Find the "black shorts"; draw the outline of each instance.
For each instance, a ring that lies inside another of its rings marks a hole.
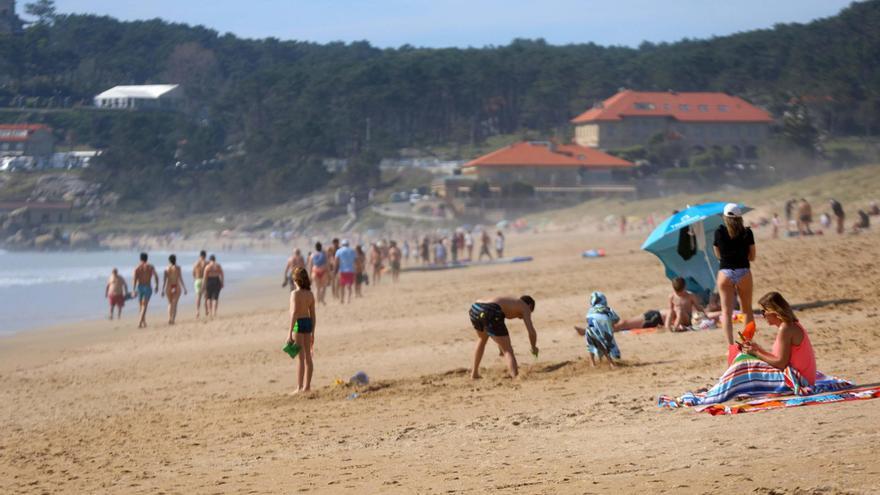
[[[219,277],[207,277],[205,281],[205,294],[206,300],[218,300],[221,289],[221,282]]]
[[[509,336],[509,333],[505,323],[505,316],[500,306],[494,303],[474,303],[471,307],[469,313],[470,320],[475,330],[479,332],[485,332],[489,335],[498,337]]]
[[[644,321],[643,328],[653,328],[661,326],[663,322],[662,314],[656,310],[650,310],[644,313]]]

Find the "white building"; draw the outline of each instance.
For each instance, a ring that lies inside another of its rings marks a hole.
[[[136,110],[145,109],[176,109],[184,99],[183,89],[178,85],[152,85],[116,86],[94,97],[95,106],[99,108]]]

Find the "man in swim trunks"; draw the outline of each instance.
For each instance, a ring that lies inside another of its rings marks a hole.
[[[355,283],[356,263],[357,254],[349,245],[349,240],[343,240],[342,245],[336,252],[336,259],[339,269],[339,284],[340,300],[344,305],[346,298],[347,291],[349,304],[351,303],[354,283]]]
[[[316,242],[315,247],[315,251],[309,255],[308,265],[312,274],[312,278],[317,288],[317,301],[324,304],[328,273],[328,261],[326,253],[322,251],[323,247],[320,242]]]
[[[333,238],[326,252],[328,261],[329,277],[329,282],[331,286],[331,293],[334,298],[339,298],[339,283],[338,276],[339,270],[338,263],[336,259],[336,253],[340,247],[340,242],[338,238]]]
[[[113,321],[113,311],[114,307],[118,308],[117,314],[117,318],[121,320],[121,311],[125,302],[126,293],[128,292],[128,288],[124,278],[118,275],[118,270],[113,267],[112,273],[108,280],[105,290],[105,297],[108,298],[110,305],[110,312],[109,319]]]
[[[294,282],[292,277],[295,269],[299,267],[305,268],[305,261],[299,248],[295,248],[293,254],[287,261],[284,274],[284,280],[282,287],[290,286],[289,287],[291,291],[295,290]]]
[[[532,297],[525,295],[519,298],[507,297],[500,297],[479,299],[470,307],[469,316],[471,323],[477,334],[478,342],[475,350],[473,367],[471,371],[472,380],[480,378],[479,369],[487,341],[490,337],[498,346],[506,360],[510,375],[514,378],[518,375],[518,366],[504,319],[522,318],[528,332],[532,355],[537,356],[539,351],[536,345],[537,336],[532,321],[531,316],[535,308],[535,302]]]
[[[401,268],[402,252],[397,246],[396,241],[390,241],[390,245],[388,253],[388,257],[391,269],[392,281],[396,283],[398,281]]]
[[[133,277],[133,288],[136,292],[139,300],[140,310],[140,318],[138,328],[145,328],[147,325],[145,318],[149,302],[154,290],[151,285],[151,280],[155,279],[155,291],[159,292],[159,279],[154,266],[148,263],[148,257],[147,253],[140,253],[140,264],[135,269]]]
[[[216,257],[212,254],[209,258],[209,262],[206,266],[204,271],[205,279],[204,287],[206,300],[206,315],[211,318],[216,317],[219,303],[219,294],[224,285],[224,273],[221,265],[216,262]]]
[[[200,314],[202,303],[202,298],[204,290],[204,271],[207,264],[207,252],[203,250],[199,252],[199,257],[193,266],[192,272],[194,280],[193,286],[196,297],[197,314],[196,319],[200,319]]]

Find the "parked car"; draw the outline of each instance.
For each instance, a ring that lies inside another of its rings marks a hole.
[[[409,197],[409,201],[411,204],[415,204],[422,200],[422,195],[417,193],[411,193]]]

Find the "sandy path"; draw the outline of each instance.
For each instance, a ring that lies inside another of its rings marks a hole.
[[[655,406],[657,394],[678,393],[711,383],[723,369],[724,344],[720,331],[618,337],[626,364],[619,370],[591,369],[571,325],[581,321],[588,291],[601,288],[617,311],[629,315],[660,306],[669,289],[655,258],[637,250],[641,237],[612,238],[573,232],[511,237],[512,255],[535,255],[533,263],[404,275],[399,285],[384,283],[350,306],[319,308],[315,383],[319,389],[309,397],[286,397],[293,383],[293,364],[279,349],[285,336],[285,291],[258,289],[252,298],[227,306],[226,315],[211,323],[184,322],[173,329],[158,325],[145,332],[105,322],[70,331],[0,341],[0,493],[288,493],[292,492],[415,493],[628,493],[639,491],[654,493],[875,493],[880,491],[880,462],[878,456],[880,400],[715,418],[688,410],[662,411]],[[820,370],[862,383],[880,382],[880,312],[875,304],[880,285],[875,234],[856,236],[771,241],[759,238],[759,259],[755,266],[757,291],[779,289],[797,303],[849,298],[859,300],[800,312],[816,347]],[[473,337],[465,312],[474,297],[500,292],[535,295],[541,359],[532,360],[521,323],[510,327],[525,372],[516,383],[504,378],[502,361],[487,351],[483,381],[471,382],[464,373],[471,360]],[[329,387],[335,377],[345,377],[364,369],[374,381],[356,400],[346,400],[350,390]],[[606,247],[609,257],[582,261],[577,254],[588,247]],[[34,348],[38,338],[55,343],[50,349]],[[770,341],[770,329],[759,330],[762,341]]]

